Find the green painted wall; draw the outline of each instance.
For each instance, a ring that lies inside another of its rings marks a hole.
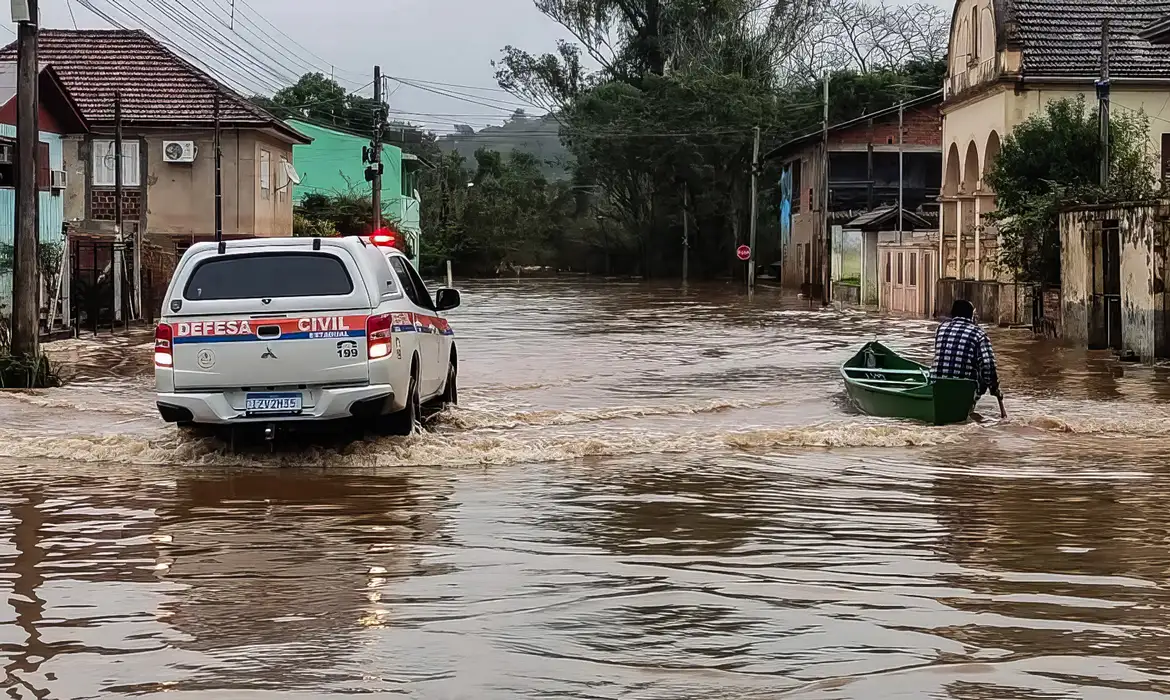
[[[293,188],[294,202],[299,203],[304,196],[313,193],[329,194],[348,191],[352,188],[364,193],[371,193],[371,184],[366,182],[364,173],[366,165],[362,161],[362,148],[369,145],[370,138],[328,128],[298,120],[286,120],[290,126],[313,139],[310,145],[295,145],[293,149],[293,165],[302,181]],[[416,265],[420,239],[419,202],[411,196],[414,191],[403,193],[403,161],[401,148],[391,145],[384,145],[382,155],[383,170],[382,185],[382,203],[388,214],[399,221],[402,232],[411,235]]]

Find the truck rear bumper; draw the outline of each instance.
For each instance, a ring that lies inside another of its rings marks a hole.
[[[350,418],[370,418],[394,411],[394,391],[391,385],[373,385],[362,387],[333,388],[320,390],[312,407],[294,415],[250,415],[233,407],[223,392],[198,393],[158,393],[156,399],[158,409],[164,421],[215,425],[311,421],[329,421]]]

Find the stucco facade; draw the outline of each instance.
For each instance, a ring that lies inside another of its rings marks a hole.
[[[1111,40],[1117,49],[1111,97],[1114,113],[1144,112],[1150,123],[1148,139],[1151,152],[1164,154],[1163,144],[1170,132],[1170,75],[1147,70],[1152,53],[1132,48],[1138,40],[1133,32],[1147,21],[1148,7],[1121,3],[1096,7],[1097,1],[1070,4],[1065,25],[1014,0],[961,0],[955,4],[948,60],[949,71],[942,111],[944,169],[940,224],[940,276],[965,280],[1011,282],[1014,274],[998,266],[999,238],[985,216],[996,209],[995,194],[985,180],[999,152],[1003,140],[1014,128],[1056,100],[1083,96],[1091,105],[1096,99],[1094,82],[1101,52],[1086,52],[1083,37],[1095,27],[1099,37],[1101,18],[1108,15],[1113,23]],[[1084,24],[1085,33],[1072,33],[1072,28]]]
[[[1170,297],[1166,294],[1167,264],[1167,244],[1170,240],[1170,201],[1163,201],[1079,208],[1061,216],[1062,302],[1063,335],[1069,341],[1095,349],[1110,349],[1122,356],[1133,356],[1146,361],[1170,356]]]
[[[215,179],[214,134],[212,130],[155,129],[145,130],[124,129],[124,158],[138,157],[136,173],[130,165],[124,165],[123,219],[127,234],[134,225],[147,233],[178,237],[204,238],[215,234]],[[292,233],[292,185],[280,166],[282,161],[293,162],[291,145],[257,130],[226,129],[221,132],[221,177],[223,233],[230,236],[286,236]],[[113,184],[95,184],[95,141],[102,147],[113,137],[108,133],[97,133],[84,137],[67,138],[64,143],[64,165],[72,185],[65,198],[65,219],[76,222],[82,231],[112,231],[116,212],[112,204]],[[163,160],[163,141],[194,141],[198,153],[193,163],[168,163]],[[261,163],[267,164],[268,176],[262,178]]]

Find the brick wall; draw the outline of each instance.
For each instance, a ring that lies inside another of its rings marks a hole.
[[[95,220],[112,221],[116,220],[115,192],[114,188],[105,188],[91,187],[90,192],[90,219]],[[136,188],[124,188],[123,192],[122,211],[124,221],[137,221],[141,218],[142,200],[142,192]]]
[[[904,143],[908,145],[927,146],[941,146],[941,114],[937,105],[906,110],[903,117]],[[854,127],[831,134],[830,138],[831,144],[844,145],[864,145],[871,142],[877,145],[896,145],[898,141],[898,117],[896,113],[875,120],[872,126],[872,136],[869,123],[863,122]]]

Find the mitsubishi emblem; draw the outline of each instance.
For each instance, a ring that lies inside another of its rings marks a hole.
[[[266,344],[266,351],[262,354],[260,359],[278,359],[278,357],[272,352],[270,347]]]

